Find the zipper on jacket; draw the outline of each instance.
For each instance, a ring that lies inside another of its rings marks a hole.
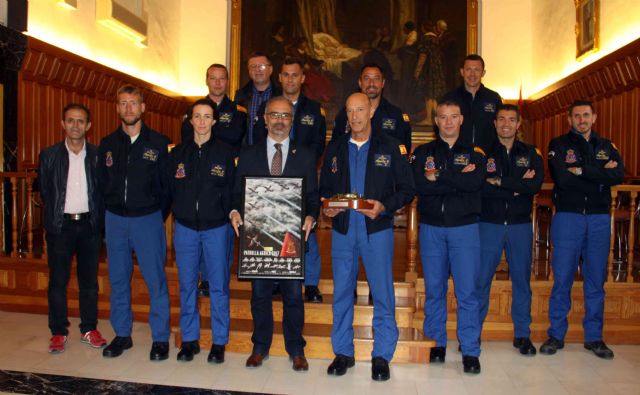
[[[196,194],[196,203],[195,207],[196,213],[196,229],[200,230],[199,229],[199,197],[201,189],[200,174],[200,165],[201,159],[202,149],[200,146],[198,149],[198,154],[197,156],[198,158],[196,166],[196,183],[197,187]]]

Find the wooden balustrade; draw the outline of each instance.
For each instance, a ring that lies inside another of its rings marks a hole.
[[[34,250],[34,197],[33,184],[38,175],[33,172],[0,172],[0,176],[2,181],[2,207],[3,207],[1,219],[2,236],[2,253],[6,255],[10,253],[10,257],[23,257],[32,258]],[[41,229],[40,220],[36,221],[39,230]],[[22,244],[26,235],[26,245]],[[7,207],[12,207],[8,213]],[[10,240],[6,235],[11,234]]]

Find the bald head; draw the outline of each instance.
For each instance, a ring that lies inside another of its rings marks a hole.
[[[374,112],[369,97],[363,93],[354,93],[347,98],[346,105],[346,112],[350,128],[352,133],[352,137],[357,140],[364,139],[368,139],[371,132],[371,120]]]

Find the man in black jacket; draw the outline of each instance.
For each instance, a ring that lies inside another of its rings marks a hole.
[[[287,99],[280,96],[268,100],[266,107],[265,120],[268,131],[267,139],[258,144],[244,149],[239,158],[234,189],[231,217],[231,224],[239,236],[239,227],[242,223],[242,181],[244,176],[267,176],[304,177],[306,194],[305,205],[305,219],[302,229],[305,233],[305,242],[309,236],[319,212],[315,154],[307,147],[293,145],[289,137],[294,114],[293,104]],[[283,301],[283,332],[286,350],[292,360],[292,368],[296,371],[308,371],[308,364],[304,354],[305,341],[302,335],[304,323],[304,305],[302,297],[302,281],[292,280],[279,280],[279,286]],[[268,356],[272,341],[273,331],[272,293],[274,280],[266,279],[254,279],[252,283],[251,307],[254,329],[252,337],[253,347],[252,353],[246,361],[246,368],[258,368]]]
[[[139,268],[145,280],[150,295],[150,308],[149,319],[153,340],[150,356],[150,360],[164,360],[168,358],[170,329],[169,302],[166,274],[164,269],[166,258],[166,244],[163,214],[167,212],[167,190],[164,176],[166,171],[168,138],[148,127],[141,119],[145,106],[140,88],[126,84],[118,90],[116,107],[122,124],[117,130],[103,138],[99,146],[98,169],[100,186],[104,195],[106,210],[105,220],[106,240],[110,284],[111,322],[116,336],[103,352],[104,357],[117,357],[132,346],[131,278],[133,267],[131,251],[135,251]]]
[[[446,354],[447,334],[446,330],[447,310],[447,292],[449,272],[453,278],[457,303],[457,333],[463,356],[464,372],[480,374],[479,351],[480,332],[479,303],[476,290],[476,279],[480,264],[480,241],[478,219],[481,207],[481,189],[484,182],[485,170],[484,152],[480,149],[467,144],[459,138],[463,117],[460,110],[460,105],[452,101],[438,103],[435,121],[440,131],[438,139],[416,148],[412,164],[418,199],[418,210],[421,222],[419,231],[420,249],[426,291],[424,307],[424,334],[434,339],[438,345],[430,350],[430,361],[444,363]]]
[[[97,311],[98,289],[97,277],[103,219],[103,206],[97,183],[97,148],[86,141],[85,136],[91,125],[89,108],[73,103],[66,106],[63,111],[61,124],[66,134],[65,140],[45,149],[40,153],[38,170],[40,194],[44,207],[44,223],[46,234],[49,275],[48,295],[49,313],[49,325],[52,335],[48,349],[49,353],[60,353],[64,351],[68,333],[67,303],[66,290],[69,280],[73,254],[77,255],[77,273],[79,289],[79,301],[81,342],[96,348],[105,347],[106,341],[97,329]]]
[[[265,131],[254,131],[254,127],[263,115],[260,111],[261,106],[271,98],[282,94],[281,89],[273,84],[271,77],[273,70],[273,66],[271,61],[267,54],[260,52],[255,52],[250,55],[247,64],[250,80],[245,86],[237,90],[234,95],[234,102],[247,110],[247,124],[246,137],[244,141],[244,145],[253,145],[265,140],[266,136]]]
[[[294,117],[289,137],[293,145],[307,147],[315,154],[316,164],[324,151],[326,136],[326,123],[323,109],[319,103],[306,97],[301,92],[303,83],[305,79],[303,60],[289,57],[284,60],[279,77],[280,82],[283,88],[283,96],[293,103],[294,109]],[[321,303],[323,299],[318,287],[320,276],[321,264],[316,232],[311,232],[308,243],[309,249],[305,256],[305,296],[307,301],[315,303]],[[255,126],[255,130],[262,134],[266,134],[266,126],[265,119],[263,116]],[[260,113],[264,114],[264,107],[260,109]]]
[[[484,59],[475,53],[466,56],[460,69],[460,73],[463,79],[462,85],[444,95],[441,101],[454,101],[460,104],[464,121],[460,133],[460,139],[467,145],[472,145],[480,147],[484,150],[488,150],[496,140],[496,132],[494,123],[496,110],[503,103],[498,93],[487,88],[482,83],[482,77],[486,74]]]
[[[536,351],[530,339],[531,309],[531,293],[530,280],[532,260],[532,209],[533,197],[540,189],[544,178],[542,157],[536,147],[517,140],[520,117],[518,107],[513,105],[504,105],[498,109],[495,122],[498,139],[487,152],[486,177],[482,192],[482,211],[480,221],[481,255],[481,264],[478,279],[478,287],[480,302],[480,324],[482,325],[487,315],[492,280],[504,249],[509,268],[509,275],[512,282],[512,298],[511,313],[514,324],[514,345],[522,355],[535,355]]]
[[[358,256],[362,257],[372,295],[374,308],[373,326],[374,332],[374,342],[372,354],[372,379],[384,381],[390,378],[389,364],[394,354],[398,338],[398,332],[395,316],[395,300],[392,267],[394,245],[393,232],[394,213],[412,200],[415,190],[407,159],[402,153],[402,142],[382,132],[373,130],[371,120],[374,112],[369,98],[364,93],[354,93],[346,101],[346,111],[349,121],[350,133],[343,135],[330,143],[326,151],[320,179],[320,194],[323,199],[329,199],[337,194],[357,193],[365,198],[372,208],[352,210],[330,208],[324,209],[325,215],[333,218],[332,245],[332,264],[334,284],[332,346],[336,356],[328,369],[329,375],[344,375],[349,367],[354,366],[353,321],[353,295],[356,287],[359,261]]]
[[[553,245],[552,266],[554,277],[554,284],[549,302],[549,314],[550,326],[548,330],[549,339],[540,347],[540,352],[549,355],[564,347],[564,340],[568,327],[567,317],[571,306],[571,289],[580,258],[584,285],[584,298],[585,316],[583,321],[584,335],[584,347],[600,358],[611,359],[615,356],[602,340],[605,293],[604,284],[606,279],[610,237],[611,219],[609,213],[611,201],[611,186],[622,183],[624,175],[624,165],[617,148],[612,142],[598,135],[592,128],[597,118],[592,102],[581,100],[573,103],[569,109],[568,119],[571,129],[568,133],[555,138],[550,142],[548,157],[549,169],[554,182],[553,199],[556,210],[551,226],[551,236]]]
[[[369,97],[374,113],[371,122],[374,132],[381,132],[386,133],[399,140],[402,145],[401,149],[404,155],[411,151],[411,128],[408,115],[403,113],[401,109],[391,103],[383,97],[383,91],[385,84],[384,70],[380,65],[373,63],[369,63],[362,66],[358,83],[361,92]],[[331,140],[334,141],[349,132],[348,115],[345,108],[342,108],[336,116],[332,133]]]

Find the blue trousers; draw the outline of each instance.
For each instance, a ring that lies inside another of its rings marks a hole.
[[[165,269],[166,257],[166,240],[163,220],[160,210],[148,215],[137,217],[123,217],[106,210],[105,223],[109,278],[111,287],[110,301],[111,307],[110,317],[112,326],[117,336],[130,336],[132,329],[131,290],[131,279],[133,267],[131,251],[135,251],[139,267],[149,292],[150,302],[149,322],[153,340],[165,342],[169,340],[170,332],[170,320],[169,299]]]
[[[480,309],[480,325],[482,326],[487,314],[492,280],[504,249],[509,267],[509,273],[512,284],[512,294],[511,313],[514,326],[514,336],[518,338],[523,337],[530,337],[531,311],[531,290],[530,283],[532,260],[532,223],[527,223],[511,225],[496,224],[481,222],[479,225],[480,229],[481,251],[481,263],[479,272],[477,289],[479,293]]]
[[[367,235],[363,217],[361,221],[351,221],[347,235],[332,231],[332,264],[334,284],[332,343],[334,353],[349,356],[354,356],[354,337],[353,324],[354,312],[353,297],[357,282],[359,263],[358,258],[362,257],[373,300],[374,310],[373,319],[374,343],[371,357],[381,357],[390,362],[396,349],[398,337],[398,331],[395,316],[395,297],[392,270],[392,264],[394,247],[393,230],[388,229]]]
[[[478,295],[476,290],[477,276],[480,264],[480,244],[479,227],[478,223],[456,227],[439,227],[421,224],[419,231],[420,251],[424,276],[426,297],[424,307],[425,318],[423,328],[425,335],[434,339],[439,347],[446,347],[447,341],[446,323],[447,317],[447,295],[449,272],[453,278],[457,303],[457,334],[464,356],[480,356],[479,340],[481,332]]]
[[[228,239],[227,254],[228,252],[227,258],[229,267],[231,267],[233,263],[234,253],[234,245],[235,233],[233,228],[231,225],[227,225]],[[201,281],[208,281],[206,278],[206,269],[204,257],[202,250],[199,260],[199,266]]]
[[[585,314],[583,321],[586,342],[598,341],[602,340],[602,334],[605,296],[604,283],[606,279],[610,237],[610,216],[606,214],[596,214],[588,215],[564,212],[557,212],[552,219],[551,232],[551,237],[553,245],[552,262],[552,268],[554,276],[554,283],[549,303],[549,311],[550,327],[547,335],[563,341],[568,328],[567,316],[571,308],[571,291],[580,256],[583,260],[582,267]]]
[[[309,234],[308,243],[308,251],[305,255],[305,278],[304,282],[305,286],[316,286],[319,284],[320,276],[321,264],[319,247],[315,230]]]
[[[286,351],[291,357],[304,356],[304,348],[306,343],[302,335],[304,323],[304,304],[302,296],[302,280],[278,280],[283,303],[283,333]],[[252,336],[253,348],[253,353],[268,355],[272,343],[274,323],[272,305],[274,280],[262,279],[252,280],[251,309],[254,327]]]
[[[216,228],[200,231],[194,230],[175,222],[174,241],[180,288],[180,320],[181,336],[184,341],[194,341],[200,339],[200,317],[197,299],[197,291],[200,255],[204,260],[205,266],[202,277],[209,282],[211,324],[213,343],[217,345],[226,345],[228,341],[230,312],[229,311],[229,285],[230,267],[228,263],[228,239],[229,235],[227,225],[223,225]]]

